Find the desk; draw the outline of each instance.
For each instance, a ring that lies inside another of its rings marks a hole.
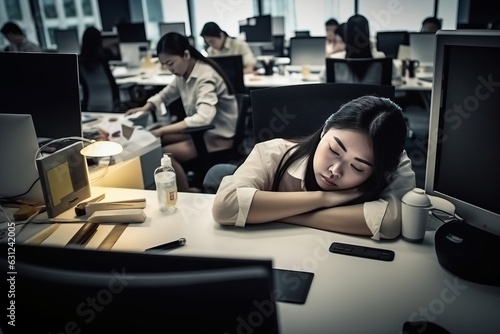
[[[176,255],[221,256],[251,258],[272,258],[274,267],[309,271],[315,274],[305,305],[277,302],[281,334],[382,333],[400,333],[404,322],[410,320],[429,320],[442,326],[452,333],[498,333],[500,329],[500,288],[476,284],[455,277],[444,270],[438,263],[434,250],[434,231],[427,231],[423,244],[412,244],[403,240],[389,241],[379,243],[366,237],[357,237],[286,224],[267,224],[242,228],[220,226],[213,221],[211,211],[214,195],[203,194],[179,193],[179,209],[173,215],[163,215],[159,212],[154,191],[106,188],[93,190],[97,192],[104,191],[108,200],[146,198],[147,204],[145,211],[148,217],[144,223],[127,227],[112,249],[130,251],[142,251],[146,248],[182,237],[187,239],[186,246],[170,251]],[[330,253],[327,248],[334,241],[393,249],[396,255],[392,263],[345,256]],[[64,245],[78,229],[81,224],[60,224],[42,244]],[[86,247],[96,248],[113,226],[101,225]],[[41,225],[28,225],[16,239],[21,242],[41,228]]]

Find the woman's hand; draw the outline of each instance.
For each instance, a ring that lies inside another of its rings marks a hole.
[[[145,106],[141,106],[143,107],[138,107],[129,109],[125,114],[126,115],[130,115],[134,114],[138,112],[145,112],[149,110],[146,110]]]

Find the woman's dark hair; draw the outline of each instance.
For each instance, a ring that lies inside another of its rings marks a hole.
[[[2,34],[6,35],[10,33],[13,33],[17,35],[21,35],[25,36],[24,32],[21,29],[16,23],[12,22],[7,22],[2,26],[1,30],[0,30]]]
[[[346,24],[346,30],[345,34],[346,54],[345,58],[373,58],[370,37],[369,25],[368,21],[364,16],[360,15],[352,15],[348,20]]]
[[[336,35],[340,36],[344,43],[345,43],[346,39],[346,23],[340,23],[342,24],[338,25],[334,33]]]
[[[364,195],[348,204],[361,203],[375,199],[387,186],[392,175],[399,163],[405,144],[407,129],[401,108],[390,99],[374,96],[364,96],[353,100],[341,106],[339,110],[331,115],[320,129],[288,150],[278,165],[272,188],[273,191],[278,191],[280,183],[287,169],[296,161],[303,158],[313,159],[315,151],[323,135],[332,128],[339,129],[358,130],[368,135],[372,141],[374,158],[373,173],[359,188],[364,191]]]
[[[82,37],[82,42],[81,47],[80,56],[86,58],[105,58],[105,54],[102,45],[102,39],[101,32],[97,28],[93,27],[88,27],[85,31]]]
[[[234,90],[233,86],[230,81],[226,75],[218,65],[213,61],[209,59],[204,56],[189,43],[188,39],[184,36],[180,34],[174,32],[170,32],[161,37],[161,38],[158,42],[156,51],[158,55],[161,53],[165,53],[179,56],[183,57],[186,50],[190,52],[191,57],[206,63],[212,67],[223,79],[225,83],[228,88],[229,94],[234,95]]]
[[[207,22],[203,27],[201,33],[199,34],[203,37],[221,37],[221,33],[225,34],[223,35],[227,37],[228,37],[228,34],[224,31],[214,22]]]

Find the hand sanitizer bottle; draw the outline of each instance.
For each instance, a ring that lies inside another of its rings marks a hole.
[[[174,168],[172,166],[170,157],[166,153],[161,160],[161,166],[154,171],[154,175],[158,200],[159,208],[161,212],[168,213],[172,213],[176,211],[177,207],[177,193],[176,176]]]

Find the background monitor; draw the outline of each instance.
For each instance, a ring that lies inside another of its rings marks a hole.
[[[71,136],[82,136],[78,65],[78,56],[74,54],[44,53],[24,53],[2,52],[0,56],[0,73],[5,74],[0,76],[0,89],[1,113],[28,114],[32,115],[37,137],[42,138],[59,138]],[[13,73],[11,69],[15,69],[15,75],[7,75],[7,73]]]
[[[500,137],[500,68],[498,61],[500,57],[500,31],[458,30],[456,31],[439,31],[436,35],[436,58],[434,68],[434,78],[430,116],[428,156],[425,187],[427,193],[447,199],[455,205],[457,213],[469,224],[496,235],[500,235],[500,208],[498,204],[497,195],[500,188],[500,175],[497,170],[500,163],[499,149]]]
[[[57,46],[57,52],[62,53],[73,53],[80,54],[80,45],[79,41],[78,32],[76,28],[72,29],[56,29],[54,32],[55,39]]]
[[[273,43],[272,34],[272,20],[270,15],[263,15],[265,16],[260,16],[248,18],[239,22],[240,33],[244,33],[246,42],[251,43]]]
[[[121,23],[116,26],[120,42],[127,42],[125,43],[134,42],[146,42],[147,40],[145,25],[142,21],[141,23]]]
[[[52,332],[69,327],[68,322],[83,332],[100,333],[110,328],[119,333],[255,333],[278,333],[277,308],[274,299],[272,261],[267,259],[247,259],[186,256],[175,256],[163,254],[89,250],[61,247],[17,245],[16,311],[17,319],[31,319],[16,324],[16,330],[28,332],[33,323],[37,323],[37,330],[41,332]],[[1,266],[7,266],[7,256],[0,258]],[[2,247],[2,254],[7,254],[6,243]]]
[[[160,37],[170,32],[175,32],[180,34],[184,36],[186,36],[185,26],[185,22],[181,22],[169,23],[161,22],[159,23]]]
[[[324,66],[325,64],[326,53],[325,52],[325,37],[296,37],[290,39],[290,64],[295,66],[296,65],[302,66],[303,65],[311,65]]]
[[[44,199],[37,170],[35,167],[35,155],[39,147],[31,115],[27,114],[0,114],[0,155],[3,159],[0,163],[0,199],[7,199],[18,200],[36,203],[43,203]]]
[[[120,61],[121,59],[120,49],[119,44],[120,46],[120,40],[118,34],[109,32],[102,32],[102,47],[107,50],[108,50],[107,55],[110,55],[109,56],[108,60],[115,61]]]
[[[272,31],[272,35],[275,36],[284,36],[285,34],[285,20],[284,16],[273,16],[272,19],[271,25]]]
[[[409,43],[411,55],[411,58],[420,62],[420,66],[432,67],[434,63],[435,53],[435,41],[436,37],[435,33],[411,32],[409,35]]]

